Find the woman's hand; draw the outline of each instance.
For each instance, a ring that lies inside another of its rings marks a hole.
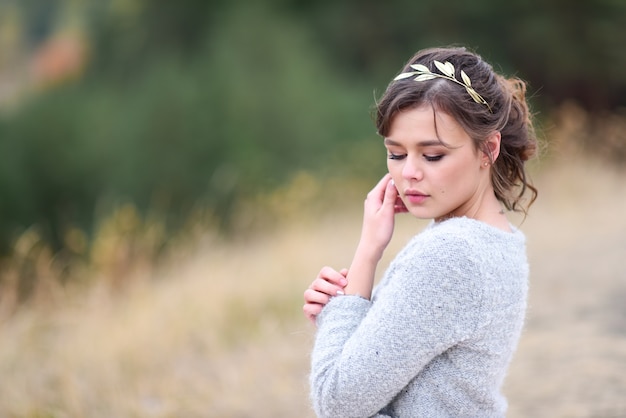
[[[389,174],[386,174],[379,182],[368,194],[364,204],[364,211],[363,226],[359,245],[360,249],[371,253],[374,258],[381,258],[384,250],[389,243],[393,234],[394,224],[394,214],[407,211],[406,207],[399,197],[398,192]]]
[[[304,293],[304,298],[305,302],[303,309],[305,317],[315,324],[317,315],[321,312],[322,308],[327,304],[331,297],[338,295],[342,295],[347,282],[346,276],[349,270],[343,269],[339,272],[329,267],[324,267],[309,287]]]
[[[392,237],[394,225],[394,217],[396,213],[407,212],[407,208],[400,199],[396,188],[388,173],[379,182],[370,192],[365,200],[363,224],[360,242],[351,269],[354,282],[346,289],[348,270],[344,269],[338,272],[329,267],[324,267],[308,289],[304,293],[305,304],[303,310],[306,317],[315,324],[316,318],[331,298],[346,291],[350,294],[356,294],[369,299],[373,282],[373,278],[376,266],[382,254]]]

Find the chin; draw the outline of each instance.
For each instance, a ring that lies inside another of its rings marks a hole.
[[[422,208],[410,208],[408,213],[409,213],[413,216],[418,219],[422,219],[426,220],[429,219],[433,219],[437,216],[436,215],[429,211],[425,210]]]

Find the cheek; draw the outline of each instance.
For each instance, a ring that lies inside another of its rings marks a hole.
[[[466,187],[469,179],[467,177],[467,172],[461,169],[458,165],[452,164],[441,164],[435,169],[429,171],[425,176],[430,182],[439,195],[443,197],[448,196],[453,196]]]
[[[388,171],[392,178],[398,185],[401,180],[402,178],[402,166],[398,161],[394,161],[388,160],[387,167]]]
[[[480,164],[475,161],[475,159],[468,156],[460,155],[456,158],[450,159],[445,163],[440,166],[439,176],[443,179],[456,183],[460,180],[466,179],[468,180],[473,177],[479,172]]]

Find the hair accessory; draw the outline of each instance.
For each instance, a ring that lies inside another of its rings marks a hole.
[[[437,68],[442,74],[434,73],[429,70],[429,68],[421,64],[412,64],[409,66],[416,71],[402,73],[395,77],[394,80],[395,81],[411,77],[415,75],[414,81],[424,81],[436,78],[444,78],[454,82],[464,87],[473,100],[477,103],[486,105],[491,113],[491,108],[484,98],[473,89],[471,85],[471,81],[468,75],[462,70],[460,73],[462,81],[457,80],[455,77],[455,67],[449,62],[442,63],[434,59],[434,63]]]

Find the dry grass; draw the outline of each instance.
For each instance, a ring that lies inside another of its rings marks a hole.
[[[109,287],[96,282],[86,294],[62,296],[62,305],[27,306],[0,323],[0,417],[30,417],[312,417],[307,398],[308,357],[314,329],[301,316],[302,292],[322,265],[347,266],[360,229],[360,202],[355,200],[353,207],[342,213],[299,221],[292,219],[271,232],[238,243],[209,240],[195,251],[159,270],[151,280],[137,280],[121,294],[112,293]],[[505,386],[510,404],[510,417],[626,417],[626,266],[626,184],[624,176],[592,161],[572,156],[543,163],[535,177],[541,196],[522,228],[527,234],[532,271],[529,314],[526,329]],[[405,217],[401,219],[385,262],[424,224]],[[148,274],[144,269],[133,274]]]
[[[526,328],[506,385],[510,400],[510,417],[546,416],[555,417],[626,417],[626,263],[626,173],[620,173],[598,162],[580,156],[567,158],[540,178],[541,200],[523,227],[527,234],[531,267],[530,303]]]

